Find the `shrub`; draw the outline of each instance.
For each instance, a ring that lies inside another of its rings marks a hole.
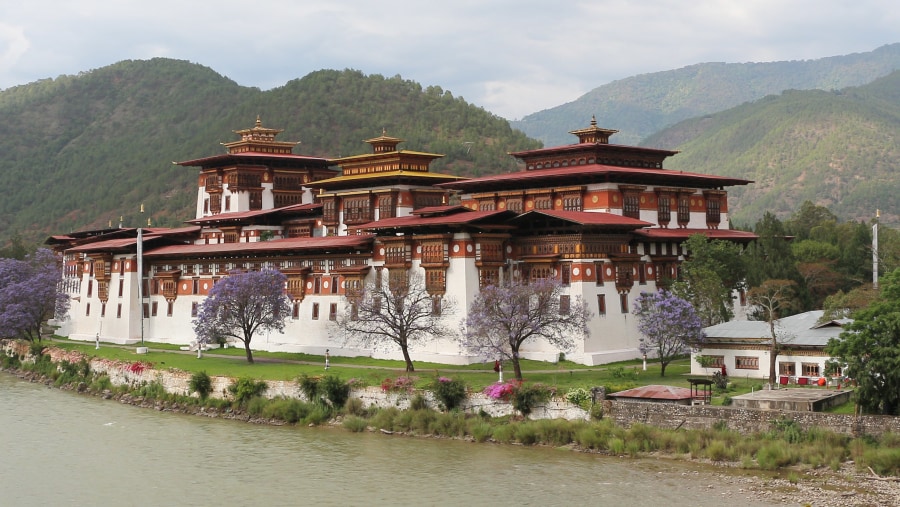
[[[513,408],[520,412],[523,416],[528,416],[538,404],[547,401],[550,397],[550,392],[545,386],[538,384],[527,385],[521,384],[514,390],[511,402],[512,402]]]
[[[578,388],[574,388],[568,391],[565,395],[565,399],[570,403],[575,405],[582,406],[587,403],[591,399],[591,395],[590,391],[580,387]]]
[[[776,470],[794,463],[795,459],[791,452],[783,443],[775,442],[771,442],[762,446],[757,453],[756,459],[760,468],[764,470]]]
[[[432,385],[432,389],[435,396],[447,412],[459,407],[467,396],[467,391],[465,383],[461,380],[457,379],[452,379],[445,377],[438,377]]]
[[[228,391],[234,396],[235,402],[239,405],[243,405],[252,398],[263,394],[268,387],[265,381],[260,381],[247,377],[242,377],[228,387]]]
[[[333,407],[343,407],[349,398],[350,392],[350,386],[345,382],[341,380],[338,376],[331,375],[327,375],[320,380],[318,387],[321,395],[330,402]]]
[[[475,441],[480,443],[489,440],[492,436],[493,432],[493,428],[490,423],[482,421],[474,421],[470,427],[470,432]]]
[[[297,381],[301,390],[301,391],[309,402],[316,402],[320,401],[318,394],[318,385],[321,377],[317,376],[311,376],[304,374],[299,377]]]
[[[493,439],[498,442],[508,444],[514,441],[516,434],[516,424],[502,424],[504,425],[495,426],[492,433]]]
[[[46,348],[42,343],[38,343],[32,342],[30,345],[30,353],[34,356],[36,360],[42,356],[43,352]]]
[[[364,418],[356,416],[348,416],[342,421],[342,426],[352,432],[362,432],[367,430],[368,424]]]
[[[363,416],[366,412],[364,405],[362,400],[358,398],[349,398],[346,403],[344,407],[346,413],[355,416]]]
[[[900,474],[900,448],[894,448],[880,447],[867,449],[863,452],[858,466],[865,466],[870,468],[876,473],[880,475],[896,475]]]
[[[538,431],[534,424],[530,422],[526,422],[516,425],[515,434],[516,440],[524,445],[532,445],[538,442]]]
[[[311,411],[312,405],[296,399],[280,398],[271,400],[263,406],[262,416],[269,419],[274,419],[283,421],[293,424],[303,420]],[[262,398],[253,398],[255,400]]]
[[[418,392],[410,401],[410,409],[415,410],[419,410],[419,411],[428,409],[428,405],[425,396]]]
[[[305,424],[320,425],[331,419],[331,412],[329,407],[319,404],[314,404],[308,414],[303,419]]]
[[[394,421],[401,413],[401,411],[395,407],[391,407],[377,410],[370,420],[370,424],[375,427],[381,429],[390,430],[394,430]]]
[[[193,374],[189,382],[189,388],[191,392],[197,392],[201,400],[204,400],[208,397],[212,390],[212,381],[209,375],[204,370]]]

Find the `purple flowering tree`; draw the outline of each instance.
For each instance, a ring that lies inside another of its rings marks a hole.
[[[396,271],[380,283],[375,281],[369,282],[360,291],[348,290],[346,296],[346,310],[336,320],[336,338],[343,343],[372,348],[387,348],[400,347],[408,373],[415,369],[409,353],[410,346],[437,338],[450,336],[453,332],[444,325],[444,317],[455,312],[455,302],[451,299],[434,296],[428,292],[422,274]]]
[[[34,253],[26,256],[24,260],[8,259],[0,259],[0,338],[23,338],[30,341],[41,340],[41,324],[51,318],[63,319],[68,312],[70,301],[62,286],[61,258],[48,249],[39,249]]]
[[[632,313],[638,317],[638,329],[641,335],[639,348],[644,355],[655,351],[661,366],[661,376],[664,376],[666,367],[676,356],[690,352],[691,348],[699,347],[706,337],[699,317],[691,304],[666,290],[660,290],[654,293],[643,292],[634,302]]]
[[[283,332],[286,318],[290,312],[288,299],[284,292],[287,279],[285,275],[276,270],[264,269],[250,272],[233,271],[226,277],[217,281],[199,308],[197,317],[193,322],[195,332],[200,342],[205,343],[216,341],[222,338],[231,337],[243,342],[248,363],[254,363],[250,344],[256,332],[269,330]]]
[[[468,315],[463,324],[464,346],[470,352],[488,357],[509,360],[513,365],[516,380],[522,381],[519,351],[524,342],[543,339],[562,350],[572,350],[576,338],[588,335],[587,323],[591,316],[590,310],[580,297],[570,298],[562,293],[562,284],[555,279],[544,278],[531,281],[513,280],[502,286],[491,285],[482,289],[471,304]]]

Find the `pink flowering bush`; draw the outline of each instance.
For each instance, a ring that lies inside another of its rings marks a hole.
[[[405,376],[407,377],[399,377],[395,379],[387,378],[381,382],[381,387],[384,392],[404,392],[409,393],[414,390],[414,384],[418,377]]]
[[[498,382],[487,386],[483,391],[483,393],[492,399],[508,402],[510,401],[519,383],[515,382],[502,383]]]
[[[537,404],[547,401],[554,393],[552,389],[540,384],[533,384],[527,385],[521,382],[512,382],[508,383],[496,383],[488,386],[483,390],[484,394],[493,399],[500,400],[511,403],[514,409],[518,411],[524,416],[529,415]]]

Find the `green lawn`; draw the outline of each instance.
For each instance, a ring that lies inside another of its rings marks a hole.
[[[204,371],[213,376],[246,377],[265,380],[294,380],[302,374],[313,375],[325,374],[323,356],[295,353],[253,352],[254,364],[247,363],[244,348],[216,349],[205,353],[199,360],[195,352],[185,353],[176,345],[156,343],[145,343],[151,352],[137,355],[135,346],[116,346],[103,343],[98,351],[92,342],[71,341],[63,338],[55,338],[49,344],[71,350],[78,350],[90,356],[127,361],[146,361],[161,369],[172,368],[190,372]],[[648,360],[647,370],[643,372],[641,360],[636,360],[591,367],[567,361],[556,363],[527,360],[521,362],[524,380],[554,387],[560,394],[579,387],[587,389],[596,386],[605,386],[612,392],[645,385],[661,384],[689,388],[690,359],[685,357],[675,360],[667,366],[665,377],[660,375],[660,365]],[[361,385],[380,385],[384,379],[405,376],[405,362],[397,360],[384,360],[365,357],[332,357],[329,374],[345,379],[356,379]],[[415,362],[416,371],[412,374],[418,387],[427,387],[437,375],[461,379],[473,390],[478,391],[498,380],[498,374],[494,372],[492,362],[461,365]],[[729,398],[763,388],[764,380],[731,376],[728,390],[713,392],[712,405],[721,405]],[[504,364],[504,380],[514,379],[511,365]],[[847,407],[837,407],[831,411],[853,411],[853,404],[848,402]]]

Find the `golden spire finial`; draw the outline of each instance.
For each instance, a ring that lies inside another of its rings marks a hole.
[[[597,126],[597,122],[595,116],[596,115],[592,115],[592,118],[590,124],[592,127],[596,127]]]
[[[260,115],[258,115],[255,124],[257,128],[261,128],[262,124],[261,123],[261,119]]]

